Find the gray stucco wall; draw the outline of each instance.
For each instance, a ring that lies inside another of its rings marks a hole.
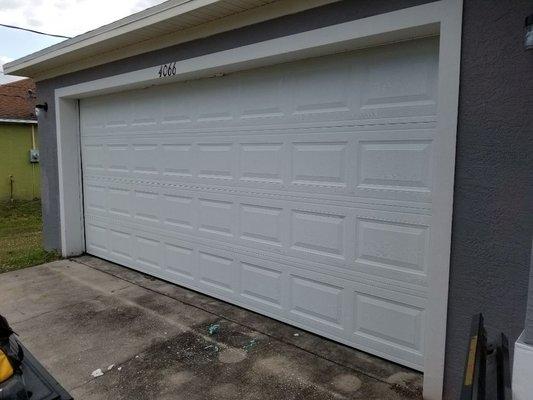
[[[525,51],[523,45],[524,17],[533,12],[533,2],[526,0],[501,1],[465,0],[463,20],[462,52],[454,201],[448,319],[445,385],[451,394],[456,392],[467,346],[466,332],[469,328],[469,318],[474,313],[483,311],[490,341],[500,332],[507,333],[512,344],[524,328],[533,219],[533,51]]]
[[[533,250],[532,252],[530,262],[529,290],[528,299],[527,309],[526,314],[525,331],[525,335],[524,339],[525,343],[529,344],[533,346]],[[533,241],[532,243],[532,251],[533,249]]]
[[[471,314],[484,312],[490,336],[503,330],[513,342],[523,329],[527,294],[530,242],[532,232],[533,200],[531,187],[533,123],[533,52],[524,52],[522,42],[524,17],[533,11],[531,0],[498,1],[465,0],[461,73],[461,84],[452,240],[450,291],[446,356],[445,399],[458,398]],[[60,247],[58,188],[53,90],[59,87],[213,52],[355,19],[428,2],[424,0],[347,0],[282,18],[93,68],[37,83],[40,101],[47,101],[50,107],[46,116],[40,119],[42,182],[45,245],[49,248]]]

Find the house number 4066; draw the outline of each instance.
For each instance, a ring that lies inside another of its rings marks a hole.
[[[163,77],[173,76],[176,75],[176,62],[173,63],[165,64],[164,64],[160,66],[158,73],[160,78]]]

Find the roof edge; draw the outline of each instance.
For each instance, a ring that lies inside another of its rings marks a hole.
[[[4,118],[0,118],[0,123],[12,123],[31,124],[38,124],[38,122],[37,120],[25,119],[16,119]]]
[[[184,30],[177,31],[165,38],[164,43],[151,39],[141,45],[142,49],[135,49],[139,43],[133,42],[126,46],[122,45],[104,51],[96,57],[85,58],[77,57],[75,61],[67,60],[58,67],[53,62],[89,46],[99,45],[112,46],[114,41],[126,34],[162,23],[171,18],[179,17],[188,18],[198,12],[202,12],[201,8],[215,6],[219,3],[224,4],[228,0],[170,0],[96,29],[80,35],[3,65],[5,74],[20,76],[28,76],[37,81],[58,76],[166,47],[229,30],[294,13],[335,2],[340,0],[274,0],[259,6],[251,0],[249,8],[234,15],[224,16],[214,21],[200,23]],[[256,15],[250,15],[246,18],[234,18],[245,13],[253,14],[254,10]],[[241,0],[243,4],[249,0]]]
[[[162,18],[164,14],[175,12],[174,16],[186,13],[203,6],[207,3],[215,3],[222,0],[170,0],[160,4],[146,9],[110,23],[68,39],[56,44],[4,64],[3,66],[5,74],[16,75],[17,67],[42,57],[46,57],[47,55],[65,50],[80,43],[91,41],[85,45],[93,44],[95,38],[111,32],[115,32],[121,28],[126,30],[120,34],[126,33],[150,24],[144,24],[145,20],[151,17],[161,21],[170,17]]]

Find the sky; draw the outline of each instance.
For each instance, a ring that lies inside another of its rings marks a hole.
[[[4,24],[13,25],[59,35],[70,36],[75,36],[119,19],[152,6],[163,2],[163,0],[0,0],[0,23]],[[60,42],[64,39],[11,29],[0,26],[0,84],[14,80],[18,78],[4,75],[1,66],[5,63]]]

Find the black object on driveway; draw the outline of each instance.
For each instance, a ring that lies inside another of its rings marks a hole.
[[[27,391],[31,393],[30,400],[74,400],[71,396],[39,362],[23,345],[19,342],[24,352],[24,357],[21,368]]]
[[[0,400],[72,400],[72,398],[68,393],[24,346],[20,342],[4,317],[0,315],[0,349],[4,357],[5,376],[0,384]]]

